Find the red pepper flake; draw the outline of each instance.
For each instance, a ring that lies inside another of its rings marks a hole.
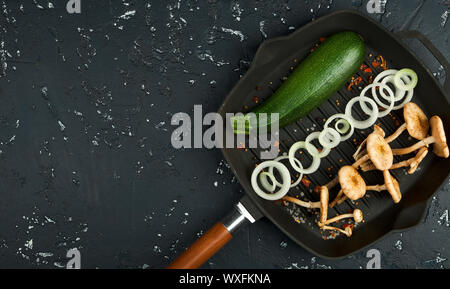
[[[352,78],[349,85],[348,84],[347,89],[349,92],[354,85],[359,85],[363,80],[361,76],[356,77],[358,78],[352,77]]]
[[[363,70],[367,68],[367,65],[363,64],[360,66],[360,70]]]
[[[253,98],[253,102],[258,103],[259,99],[258,100],[258,96],[254,96]]]
[[[369,79],[369,83],[372,84],[374,79],[373,75],[370,75],[368,81]]]
[[[383,68],[383,70],[387,70],[387,63],[383,56],[382,55],[378,55],[372,62],[372,66],[376,68],[379,67]]]
[[[367,68],[366,68],[362,71],[365,73],[372,73],[373,72],[371,68],[369,67]]]
[[[311,182],[311,181],[304,177],[301,179],[301,183],[306,187],[310,187],[309,186]]]
[[[324,42],[326,39],[326,37],[320,37],[320,42]]]
[[[381,62],[380,66],[385,70],[389,69],[387,68],[387,64],[385,59],[384,59],[382,55],[378,55],[380,56],[377,56],[377,60],[378,58]]]
[[[317,149],[319,153],[322,152],[322,148],[317,148]]]
[[[342,227],[343,231],[344,230],[348,227],[353,230],[354,226],[353,224],[344,224]]]

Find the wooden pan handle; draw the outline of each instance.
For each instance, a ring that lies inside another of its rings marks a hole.
[[[205,262],[225,245],[232,237],[231,233],[227,229],[221,222],[218,222],[207,232],[194,243],[181,255],[170,264],[166,269],[194,269],[198,268]]]

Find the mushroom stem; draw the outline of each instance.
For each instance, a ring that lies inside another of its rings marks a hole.
[[[299,200],[299,199],[288,196],[283,196],[282,200],[288,201],[307,208],[320,208],[320,219],[319,224],[322,224],[326,222],[328,213],[328,209],[329,193],[328,189],[326,187],[322,186],[320,192],[320,201],[316,202],[307,202]]]
[[[334,222],[338,221],[345,218],[353,218],[356,223],[358,223],[362,221],[363,219],[363,215],[361,210],[357,209],[356,208],[353,212],[353,213],[344,214],[336,216],[326,221],[323,225],[327,225]]]
[[[402,197],[402,196],[398,182],[395,178],[392,177],[389,171],[390,170],[384,170],[383,173],[384,178],[385,182],[385,186],[387,190],[391,195],[392,199],[393,199],[394,203],[399,203]]]
[[[342,229],[330,226],[322,226],[321,229],[326,230],[334,230],[338,231],[343,234],[344,234],[348,237],[350,237],[352,234],[352,229],[350,227],[346,227],[345,230],[342,230]]]
[[[431,136],[419,141],[413,145],[405,148],[396,149],[392,149],[393,154],[396,155],[402,155],[411,153],[425,146],[426,147],[428,147],[428,145],[435,143],[436,140],[435,140],[434,136]]]
[[[364,139],[358,147],[354,154],[353,155],[354,160],[358,160],[362,149],[365,144],[366,144],[367,140],[367,139],[368,138]],[[366,151],[365,149],[362,151]],[[363,156],[365,154],[364,152]]]
[[[300,206],[307,208],[320,208],[320,201],[318,202],[309,202],[311,201],[306,202],[296,198],[288,196],[285,196],[281,199],[292,203],[294,203]]]
[[[391,170],[396,169],[404,167],[410,167],[408,174],[410,174],[414,173],[420,163],[428,153],[428,149],[426,147],[422,147],[418,152],[415,157],[396,163],[395,163],[388,169]],[[366,163],[361,165],[361,170],[365,172],[369,171],[376,170],[376,167],[370,162],[366,162]]]
[[[345,195],[343,196],[337,201],[336,205],[340,205],[341,204],[346,200],[349,198]]]
[[[387,190],[386,185],[384,184],[382,185],[374,185],[368,186],[365,188],[369,191],[375,191],[380,192],[386,190]]]
[[[339,215],[330,219],[325,222],[325,225],[327,225],[334,222],[338,221],[345,218],[353,218],[353,214],[347,213],[349,214],[345,214]]]
[[[368,160],[369,160],[369,156],[370,155],[366,154],[360,158],[355,162],[351,165],[355,168],[358,168],[360,165],[364,163]]]
[[[406,123],[403,123],[394,133],[389,136],[385,138],[386,142],[389,143],[396,139],[399,136],[407,129]]]
[[[333,201],[329,204],[330,208],[331,208],[336,205],[341,198],[343,194],[343,190],[341,189],[338,193]]]
[[[327,187],[328,190],[330,190],[335,186],[338,184],[338,177],[336,176],[333,180],[326,184],[325,187]]]

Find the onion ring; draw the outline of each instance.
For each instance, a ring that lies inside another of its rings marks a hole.
[[[290,188],[291,179],[289,171],[282,163],[278,162],[271,160],[273,161],[266,161],[261,163],[253,170],[251,178],[251,183],[252,187],[256,194],[263,198],[267,200],[272,200],[272,201],[280,199],[286,195]],[[272,194],[266,193],[259,188],[257,181],[257,177],[262,170],[268,167],[275,167],[279,172],[282,178],[282,187],[276,192]]]
[[[373,125],[376,121],[378,117],[379,111],[377,105],[374,100],[371,99],[367,97],[360,95],[359,97],[355,97],[350,100],[347,104],[345,110],[345,115],[347,115],[351,120],[355,128],[361,129],[365,129]],[[366,102],[367,102],[371,105],[373,110],[371,112],[368,119],[363,121],[361,121],[354,119],[351,113],[351,109],[354,104],[358,101],[360,102],[362,100]]]
[[[305,149],[309,144],[309,150],[317,150],[316,155],[320,154],[319,153],[316,148],[312,145],[303,141],[301,141],[293,144],[289,150],[289,154],[288,155],[290,164],[296,171],[301,173],[308,174],[314,173],[318,168],[320,165],[320,158],[312,155],[313,159],[312,163],[311,164],[307,169],[301,168],[297,166],[294,160],[295,158],[295,152],[300,149]]]

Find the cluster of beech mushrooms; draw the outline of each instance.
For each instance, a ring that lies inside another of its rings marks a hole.
[[[338,231],[348,237],[352,236],[353,226],[346,226],[342,229],[328,225],[342,219],[349,218],[353,219],[355,223],[363,222],[363,214],[360,209],[356,209],[350,214],[344,214],[328,219],[328,209],[340,204],[348,199],[354,201],[363,198],[367,191],[388,191],[395,203],[400,202],[402,195],[398,181],[390,174],[390,170],[408,167],[408,174],[413,174],[428,153],[429,145],[433,144],[433,153],[439,157],[449,158],[449,149],[447,145],[443,122],[437,115],[428,119],[424,112],[415,103],[409,102],[404,106],[403,111],[404,123],[391,135],[385,138],[385,131],[380,127],[374,124],[374,130],[360,145],[353,156],[355,162],[351,165],[343,166],[338,172],[338,176],[327,184],[320,187],[320,202],[307,202],[288,196],[283,197],[283,200],[294,203],[300,206],[312,209],[316,208],[320,209],[320,218],[317,224],[321,229]],[[365,172],[377,170],[382,172],[384,179],[384,185],[367,185],[358,170]],[[418,141],[413,145],[403,148],[391,148],[389,144],[406,130],[410,136]],[[329,190],[339,184],[340,189],[333,201],[329,204]],[[394,156],[408,155],[415,152],[415,156],[403,161],[394,163]],[[431,126],[431,136],[428,134]]]

